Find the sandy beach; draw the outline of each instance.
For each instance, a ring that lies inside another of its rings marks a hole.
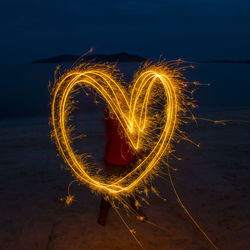
[[[76,200],[67,208],[60,199],[67,195],[67,186],[73,179],[70,172],[60,167],[62,162],[57,153],[55,145],[51,143],[47,118],[2,122],[0,126],[0,161],[1,171],[0,192],[1,196],[0,209],[0,249],[68,249],[141,249],[115,212],[111,209],[106,228],[97,224],[100,198],[94,195],[84,186],[72,185],[71,191]],[[249,197],[250,186],[249,182],[250,172],[250,124],[237,122],[229,123],[225,126],[202,121],[197,126],[193,123],[187,125],[184,129],[189,137],[194,141],[201,144],[199,149],[185,140],[176,146],[176,156],[181,157],[181,161],[172,158],[170,165],[178,170],[173,172],[173,177],[176,188],[184,204],[193,216],[220,249],[247,249],[249,245],[250,226]],[[130,227],[136,231],[136,235],[145,249],[214,249],[193,224],[178,203],[166,175],[164,178],[155,179],[154,184],[166,201],[161,200],[152,193],[149,200],[150,205],[143,208],[150,221],[158,226],[141,222],[132,216],[128,217],[121,208],[120,212]],[[104,131],[100,117],[85,120],[86,128],[90,128],[88,139],[93,142],[85,146],[87,150],[97,151],[101,160],[105,143]],[[249,120],[250,110],[237,110],[222,112],[208,112],[198,116],[218,120],[224,119]]]

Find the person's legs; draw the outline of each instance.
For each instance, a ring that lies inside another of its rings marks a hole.
[[[129,172],[134,168],[133,164],[126,166],[114,165],[106,163],[105,166],[105,174],[107,178],[114,176],[118,177],[124,175]],[[101,201],[99,217],[98,218],[98,223],[101,225],[105,226],[109,210],[111,206],[111,204],[106,200],[102,197]],[[140,205],[138,204],[137,206],[137,195],[133,195],[128,198],[130,202],[132,210],[140,221],[146,221],[147,217],[142,210]]]
[[[100,211],[98,219],[98,223],[103,226],[105,226],[108,214],[108,212],[111,206],[111,204],[102,197],[100,207]]]

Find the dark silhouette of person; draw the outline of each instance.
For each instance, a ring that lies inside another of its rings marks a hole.
[[[110,117],[110,112],[107,107],[104,110],[105,119],[106,135],[107,139],[104,158],[105,164],[105,174],[107,178],[113,176],[119,177],[124,175],[132,170],[137,159],[136,153],[130,146],[122,132],[122,127],[116,117]],[[102,197],[100,206],[100,210],[98,220],[98,224],[105,226],[108,214],[111,204],[103,197]],[[134,195],[129,197],[130,204],[133,211],[136,215],[139,220],[144,221],[147,219],[146,215],[142,211],[141,207],[136,204],[137,197]],[[142,157],[142,153],[139,155]]]

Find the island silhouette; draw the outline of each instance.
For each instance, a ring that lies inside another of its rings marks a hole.
[[[115,54],[98,54],[92,55],[82,56],[80,61],[85,61],[104,62],[144,62],[148,60],[149,59],[139,56],[130,54],[123,52]],[[81,58],[79,57],[81,56],[75,55],[66,54],[62,55],[59,55],[54,57],[46,58],[39,59],[32,62],[33,63],[71,63],[76,61]]]
[[[77,61],[78,60],[82,62],[91,62],[89,61],[96,62],[125,62],[123,63],[136,62],[141,63],[152,60],[150,60],[144,57],[123,52],[119,53],[113,54],[95,54],[83,56],[68,54],[64,54],[52,57],[47,58],[43,58],[36,60],[32,61],[32,63],[73,63]],[[200,63],[235,63],[246,64],[250,63],[250,60],[211,60],[209,61],[200,61]]]

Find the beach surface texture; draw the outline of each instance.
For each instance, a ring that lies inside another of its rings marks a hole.
[[[55,145],[50,141],[48,121],[46,117],[25,120],[11,121],[1,121],[0,126],[0,166],[1,170],[0,181],[0,249],[38,249],[58,249],[62,250],[93,249],[141,249],[112,208],[105,227],[98,225],[97,220],[99,209],[100,197],[94,195],[84,186],[72,185],[71,194],[75,196],[75,201],[67,208],[61,199],[67,195],[67,186],[73,179],[70,171],[60,167],[63,161],[58,157]],[[172,159],[169,164],[177,171],[172,171],[173,179],[177,190],[184,204],[196,220],[220,249],[248,249],[249,245],[250,225],[250,201],[249,197],[250,189],[250,123],[230,122],[225,126],[198,120],[198,126],[194,123],[187,124],[184,129],[189,137],[194,141],[201,144],[199,148],[184,140],[175,146],[175,155],[183,160]],[[134,216],[128,216],[121,208],[120,213],[146,249],[214,249],[193,224],[177,201],[167,175],[163,175],[164,179],[158,178],[154,180],[153,184],[167,201],[164,201],[151,193],[149,198],[150,206],[144,206],[144,210],[150,221],[158,226],[140,222]],[[95,152],[98,164],[102,162],[105,140],[105,136],[102,117],[83,118],[89,143],[82,142],[82,151]],[[239,120],[249,120],[250,110],[239,110],[201,113],[197,116],[218,120],[228,119]]]

